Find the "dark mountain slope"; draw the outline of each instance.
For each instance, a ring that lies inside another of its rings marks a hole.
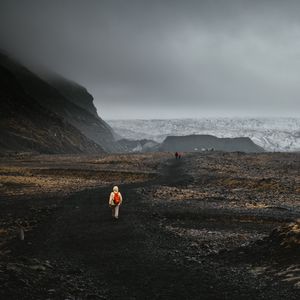
[[[103,149],[95,143],[89,140],[78,130],[53,113],[43,107],[25,92],[11,72],[0,65],[0,134],[1,138],[0,143],[0,152],[23,151],[46,153],[96,153],[103,152]]]
[[[93,96],[88,92],[86,88],[82,86],[77,83],[67,79],[56,73],[45,72],[45,73],[39,75],[62,95],[71,102],[75,104],[90,113],[97,118],[99,118],[96,108],[93,102]]]
[[[90,96],[88,93],[84,96],[88,99],[81,107],[76,104],[75,103],[82,99],[84,93],[83,89],[73,85],[70,88],[68,80],[63,83],[62,92],[27,69],[18,63],[4,55],[0,55],[0,67],[1,65],[11,72],[27,94],[40,103],[40,105],[55,113],[63,119],[81,131],[84,135],[98,144],[106,151],[112,152],[117,151],[121,151],[121,147],[115,142],[112,131],[108,125],[101,119],[95,113],[93,105],[91,107]],[[70,95],[71,101],[62,94]],[[89,109],[85,108],[89,105],[86,103],[90,103]],[[75,96],[76,93],[77,99]]]
[[[234,151],[251,152],[262,152],[265,150],[254,143],[251,139],[246,137],[234,138],[218,138],[214,136],[208,135],[190,135],[186,136],[168,136],[160,146],[160,150],[165,151],[185,151],[187,152],[200,151],[203,149],[212,149],[219,151],[225,151],[230,152]]]
[[[99,116],[93,102],[93,96],[82,86],[77,83],[67,79],[59,75],[51,73],[53,74],[43,76],[44,80],[46,81],[68,100],[74,104],[80,107],[94,116],[93,120],[97,120],[97,124],[93,124],[89,129],[81,124],[73,124],[81,130],[90,138],[96,142],[102,145],[107,151],[114,152],[125,151],[121,144],[117,140],[117,135],[109,125],[99,117]],[[98,138],[104,135],[104,141]],[[100,127],[103,132],[99,132]]]

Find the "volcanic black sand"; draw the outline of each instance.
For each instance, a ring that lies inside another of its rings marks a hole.
[[[300,299],[300,256],[297,241],[286,249],[276,244],[276,232],[269,235],[275,227],[296,220],[300,215],[299,210],[276,204],[271,205],[259,200],[245,207],[245,203],[236,206],[232,198],[228,206],[228,194],[224,191],[224,198],[217,194],[201,193],[201,184],[207,186],[213,175],[200,170],[197,178],[187,171],[197,155],[188,155],[181,160],[169,159],[161,159],[158,176],[145,182],[119,184],[124,198],[119,220],[112,220],[108,205],[108,198],[112,185],[89,189],[77,192],[63,198],[56,195],[52,197],[25,198],[21,201],[1,199],[2,228],[10,215],[22,222],[22,216],[27,215],[26,226],[33,228],[25,232],[25,240],[14,237],[2,245],[0,267],[0,299]],[[188,194],[187,199],[179,199],[172,201],[172,192],[175,196]],[[221,158],[223,154],[210,154],[216,159]],[[247,193],[235,187],[234,193]],[[299,164],[299,155],[291,159]],[[234,159],[245,159],[237,154]],[[211,161],[209,154],[204,160]],[[193,194],[194,190],[198,190],[198,194]],[[161,190],[159,198],[157,190]]]

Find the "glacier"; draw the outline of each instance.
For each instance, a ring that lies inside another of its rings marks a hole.
[[[124,138],[134,140],[147,139],[151,139],[157,142],[162,142],[167,136],[172,135],[208,134],[220,137],[249,137],[253,142],[262,147],[267,151],[274,152],[285,152],[300,151],[300,118],[200,118],[196,119],[155,119],[107,120],[107,122],[114,130],[119,135]]]

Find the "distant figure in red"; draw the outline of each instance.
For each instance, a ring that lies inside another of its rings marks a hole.
[[[109,198],[109,205],[112,210],[112,216],[114,219],[118,219],[119,215],[119,208],[123,201],[121,193],[120,194],[118,186],[114,186]]]
[[[177,159],[179,155],[178,152],[175,152],[175,159]]]

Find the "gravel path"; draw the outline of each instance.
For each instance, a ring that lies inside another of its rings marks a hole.
[[[257,264],[237,250],[232,250],[225,252],[212,251],[209,238],[205,246],[201,241],[202,235],[213,236],[220,240],[222,236],[213,233],[220,229],[234,233],[244,225],[236,217],[234,221],[222,220],[222,211],[215,210],[215,218],[212,217],[214,211],[202,211],[201,217],[190,219],[189,202],[179,205],[152,202],[137,192],[140,188],[150,188],[155,185],[184,186],[189,185],[193,178],[184,173],[184,161],[174,161],[166,163],[162,169],[161,176],[152,182],[120,186],[124,199],[124,204],[120,210],[120,219],[116,221],[111,219],[107,200],[111,187],[84,191],[73,195],[63,202],[37,227],[27,234],[25,242],[13,241],[12,246],[14,260],[6,264],[6,283],[0,294],[1,299],[273,299],[300,299],[300,290],[295,288],[288,282],[282,282],[278,278],[257,272]],[[243,230],[251,236],[252,232],[263,235],[270,231],[270,224],[253,221],[250,225],[246,222]],[[226,247],[226,241],[219,242]],[[193,238],[188,237],[192,230]],[[240,259],[235,258],[240,255]]]

